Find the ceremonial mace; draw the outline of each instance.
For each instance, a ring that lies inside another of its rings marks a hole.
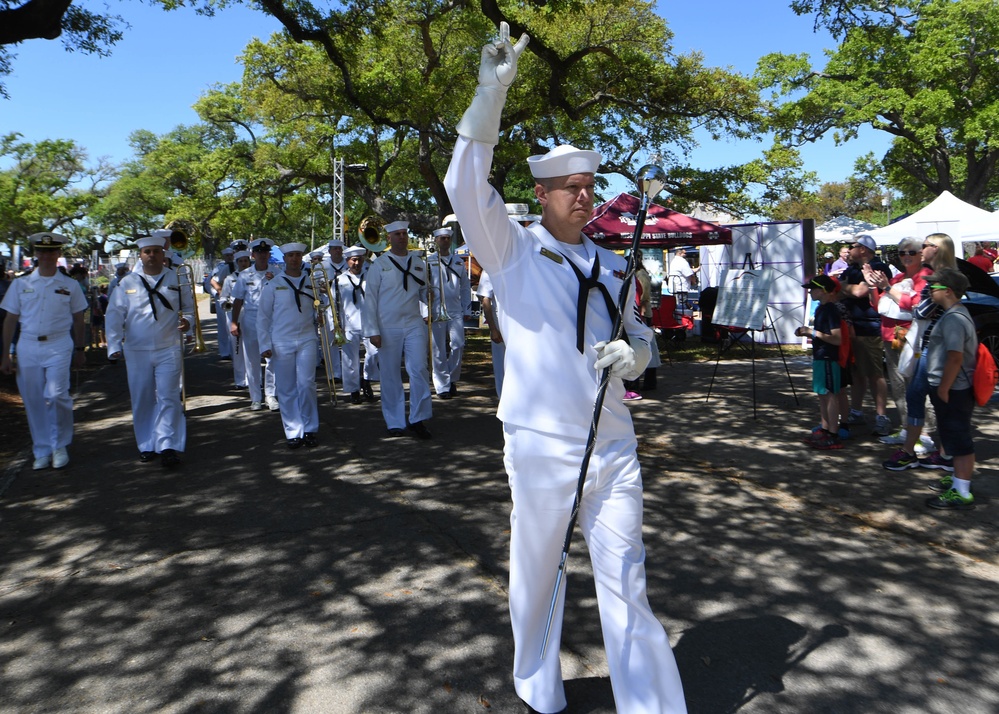
[[[602,370],[583,458],[580,467],[576,492],[560,558],[541,651],[541,659],[545,658],[556,607],[565,572],[573,532],[578,516],[589,463],[595,446],[598,424],[610,376],[610,366]],[[623,332],[623,317],[627,308],[628,297],[637,267],[639,246],[649,205],[665,186],[666,175],[663,168],[649,163],[638,170],[636,177],[636,184],[641,194],[641,202],[636,221],[626,273],[618,299],[617,310],[610,341],[619,340]]]

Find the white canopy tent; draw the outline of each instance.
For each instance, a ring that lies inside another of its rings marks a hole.
[[[846,216],[838,216],[815,227],[815,241],[828,245],[836,243],[843,243],[852,242],[857,234],[870,232],[877,228],[877,225]]]
[[[931,203],[902,220],[879,229],[868,231],[879,246],[897,245],[903,237],[915,237],[921,240],[930,234],[938,232],[948,234],[958,246],[964,241],[995,240],[999,239],[999,216],[986,210],[975,207],[959,199],[949,192],[945,190]]]

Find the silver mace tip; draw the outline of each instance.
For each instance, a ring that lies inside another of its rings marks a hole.
[[[639,189],[648,199],[652,199],[664,189],[666,184],[666,173],[660,166],[652,164],[648,164],[639,169],[636,175],[636,183]]]

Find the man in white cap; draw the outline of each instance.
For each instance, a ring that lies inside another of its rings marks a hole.
[[[148,462],[158,453],[165,468],[178,466],[186,444],[186,422],[180,396],[183,362],[183,336],[177,333],[190,330],[193,306],[190,289],[181,289],[176,272],[166,266],[162,239],[156,235],[137,239],[141,268],[123,278],[108,307],[106,321],[109,360],[117,360],[124,354],[133,416],[133,427],[142,462]]]
[[[316,386],[317,344],[315,298],[309,275],[303,269],[304,254],[308,247],[303,243],[293,242],[280,246],[285,260],[285,272],[266,283],[261,294],[257,316],[257,331],[259,339],[259,357],[269,359],[273,365],[278,402],[288,449],[316,446],[319,422]]]
[[[566,702],[558,654],[564,606],[564,588],[556,604],[547,657],[541,656],[551,599],[602,370],[608,368],[611,376],[579,510],[578,524],[589,544],[606,652],[617,712],[686,712],[679,673],[665,631],[652,612],[647,599],[642,528],[642,482],[633,425],[625,403],[623,380],[639,377],[650,359],[652,332],[630,308],[622,315],[626,338],[608,343],[616,313],[616,299],[623,287],[630,292],[626,305],[634,305],[634,285],[624,285],[626,261],[595,245],[580,232],[592,214],[599,153],[564,146],[528,159],[542,213],[541,223],[525,228],[507,216],[503,201],[487,181],[507,89],[515,77],[517,60],[529,40],[525,35],[513,46],[506,23],[500,24],[500,40],[483,47],[477,94],[457,127],[458,139],[444,184],[471,251],[489,275],[502,306],[502,329],[506,344],[506,375],[497,416],[504,422],[505,462],[512,493],[510,580],[510,607],[515,646],[514,678],[516,691],[532,711],[548,714],[565,710]]]
[[[233,300],[232,293],[239,273],[249,268],[251,261],[251,253],[246,249],[235,252],[233,256],[235,271],[226,276],[221,287],[219,310],[225,312],[226,332],[219,335],[219,339],[227,339],[230,344],[230,353],[235,357],[232,361],[233,365],[234,383],[237,388],[247,388],[246,365],[244,357],[239,350],[239,339],[231,333]]]
[[[390,248],[375,260],[368,271],[362,317],[364,334],[379,351],[379,365],[381,373],[381,408],[390,436],[403,436],[407,428],[417,438],[428,439],[432,437],[425,423],[432,415],[427,359],[428,355],[427,330],[422,313],[427,297],[427,270],[423,260],[408,250],[408,221],[395,221],[385,226]],[[407,424],[404,392],[400,370],[403,361],[409,380],[409,418]]]
[[[360,356],[360,348],[363,337],[362,311],[365,299],[365,277],[363,267],[367,253],[363,246],[357,245],[346,249],[344,255],[349,269],[340,276],[338,293],[343,317],[343,328],[347,341],[341,348],[342,364],[342,383],[344,391],[349,394],[351,403],[358,404],[362,402],[361,394],[363,389],[365,399],[374,400],[371,380],[378,380],[377,349],[364,338],[365,354],[362,371]]]
[[[275,393],[274,371],[270,360],[266,360],[262,384],[260,363],[262,351],[259,346],[259,339],[257,331],[257,317],[260,298],[266,283],[278,274],[269,265],[270,252],[274,242],[264,237],[251,241],[250,249],[254,264],[240,273],[232,290],[233,306],[230,333],[240,340],[240,351],[244,358],[246,378],[250,393],[251,411],[259,411],[263,409],[265,398],[267,407],[272,411],[280,409]]]
[[[221,294],[224,282],[228,276],[236,272],[234,257],[235,252],[233,248],[227,247],[222,250],[222,259],[212,271],[210,278],[210,286],[212,290],[212,296],[215,301],[219,355],[220,360],[232,360],[232,351],[228,337],[230,333],[231,323],[231,313],[221,307],[222,299]]]
[[[73,436],[73,402],[70,393],[70,368],[78,369],[84,365],[84,314],[88,302],[75,280],[62,273],[56,266],[67,237],[45,231],[28,237],[38,263],[35,270],[13,281],[0,302],[0,311],[5,311],[2,329],[2,354],[0,358],[0,373],[9,374],[15,370],[10,351],[16,327],[20,322],[20,335],[17,347],[16,382],[23,401],[31,435],[35,471],[49,467],[62,468],[69,464],[68,448]]]
[[[457,394],[457,386],[461,372],[463,350],[465,343],[464,316],[471,308],[471,293],[468,272],[462,260],[451,254],[452,228],[444,227],[433,231],[437,252],[428,257],[427,262],[430,273],[430,281],[432,333],[433,377],[435,392],[439,398],[449,399]]]
[[[344,256],[344,242],[339,239],[331,239],[327,245],[328,255],[324,258],[322,264],[329,278],[333,282],[334,292],[338,289],[337,283],[339,276],[346,272],[348,267]],[[328,331],[329,341],[328,348],[333,363],[330,368],[335,379],[342,379],[341,358],[341,347],[333,343],[333,330]],[[334,304],[327,307],[327,324],[332,325],[332,311]],[[342,323],[342,316],[338,314],[338,319]],[[338,297],[335,302],[340,305]]]

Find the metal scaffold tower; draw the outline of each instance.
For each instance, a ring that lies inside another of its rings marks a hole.
[[[344,159],[334,157],[333,164],[332,205],[333,231],[332,239],[338,239],[346,243],[344,233],[345,224],[344,207]]]

